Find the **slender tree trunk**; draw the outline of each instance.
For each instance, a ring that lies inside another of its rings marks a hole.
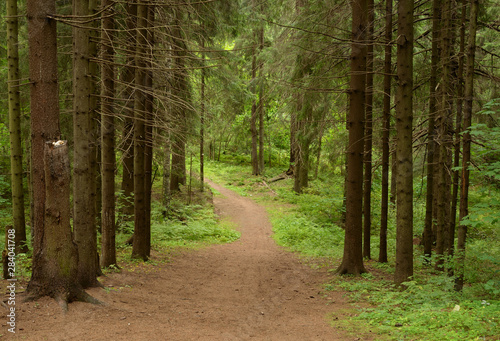
[[[101,148],[102,180],[102,229],[101,266],[106,267],[116,264],[115,227],[115,133],[113,103],[114,91],[114,51],[112,43],[114,36],[114,28],[113,7],[107,7],[113,5],[112,0],[102,0],[102,8],[108,8],[104,13],[102,25],[101,38],[101,49],[102,59],[107,62],[102,63],[101,110]]]
[[[134,233],[132,254],[132,258],[148,259],[146,215],[145,166],[145,152],[146,136],[145,121],[146,117],[145,112],[146,93],[145,95],[146,76],[144,56],[146,52],[147,21],[148,13],[148,5],[144,2],[137,6],[137,42],[135,60],[135,85],[136,83],[134,111],[135,112],[134,131],[134,229]]]
[[[368,259],[371,259],[371,201],[372,179],[372,154],[373,140],[372,136],[373,132],[373,63],[374,59],[373,50],[374,14],[374,4],[373,0],[368,0],[368,32],[367,39],[368,43],[367,50],[366,82],[365,134],[364,159],[364,167],[363,212],[363,231],[363,256]]]
[[[122,78],[124,84],[123,97],[125,101],[125,112],[123,132],[124,143],[123,154],[123,171],[121,187],[122,197],[120,204],[122,214],[126,217],[131,219],[134,212],[133,201],[132,197],[134,189],[134,144],[133,140],[134,130],[134,94],[135,72],[134,68],[135,40],[134,32],[136,27],[137,5],[133,3],[126,3],[127,13],[127,17],[126,21],[127,27],[127,50],[126,65],[123,69]]]
[[[452,256],[454,245],[458,198],[459,186],[459,174],[461,142],[462,122],[463,118],[464,74],[465,35],[466,17],[466,0],[462,0],[461,6],[461,16],[459,33],[460,45],[458,56],[458,68],[456,78],[457,95],[456,104],[457,111],[456,118],[456,123],[454,135],[454,149],[453,182],[452,203],[450,225],[450,240],[452,243],[450,250]]]
[[[145,149],[145,216],[146,232],[147,244],[146,248],[148,257],[150,256],[151,236],[151,211],[152,189],[152,179],[153,157],[154,150],[153,127],[154,96],[153,91],[153,71],[152,66],[154,55],[154,36],[152,27],[154,27],[154,16],[155,18],[154,6],[149,5],[147,9],[147,20],[146,24],[147,36],[147,55],[149,59],[146,61],[145,80],[146,101],[145,104],[145,139],[146,137]]]
[[[18,16],[17,0],[8,0],[7,5],[6,19],[7,27],[7,48],[8,70],[8,94],[9,116],[10,150],[11,172],[12,208],[13,225],[15,232],[15,246],[16,254],[27,252],[25,219],[24,204],[23,175],[23,161],[21,133],[21,117],[19,83],[20,76],[19,71],[18,32]]]
[[[297,124],[297,116],[296,112],[292,111],[290,115],[290,151],[289,164],[289,168],[286,173],[289,175],[294,175],[295,171],[297,150],[297,142],[296,138]]]
[[[382,180],[381,203],[381,219],[380,232],[379,255],[379,262],[384,263],[388,262],[387,255],[387,235],[388,219],[389,197],[389,170],[390,166],[389,161],[390,150],[389,146],[390,142],[390,130],[391,126],[390,122],[391,102],[392,60],[392,47],[391,43],[392,37],[392,30],[393,18],[392,20],[393,0],[386,0],[385,23],[385,45],[384,80],[383,113],[382,142]]]
[[[256,99],[254,99],[252,104],[251,111],[250,132],[251,130],[251,155],[252,171],[252,175],[260,175],[259,170],[258,147],[258,140],[257,119],[258,113]],[[257,68],[256,55],[257,53],[255,48],[253,48],[252,64],[251,75],[251,82],[255,83]]]
[[[180,190],[180,185],[186,185],[186,150],[187,128],[187,115],[190,96],[187,81],[187,70],[185,65],[186,49],[186,42],[181,29],[182,21],[181,5],[175,9],[174,18],[174,27],[172,30],[172,47],[174,51],[173,59],[174,69],[172,90],[175,98],[175,102],[172,106],[173,118],[175,127],[175,131],[172,137],[172,150],[171,171],[170,188],[172,193]]]
[[[99,99],[97,95],[100,92],[98,84],[100,72],[99,65],[96,61],[98,57],[98,38],[100,33],[98,20],[94,20],[90,25],[89,36],[89,74],[90,82],[89,89],[91,94],[89,100],[90,120],[91,140],[93,141],[90,146],[90,160],[92,176],[94,179],[94,185],[92,189],[94,194],[94,198],[96,217],[96,226],[100,231],[101,225],[102,199],[102,188],[101,169],[99,163],[101,159],[101,134],[99,104]],[[89,15],[96,15],[99,8],[100,0],[89,0]],[[97,265],[97,276],[103,275],[100,267]]]
[[[97,275],[99,271],[97,248],[97,242],[95,202],[95,179],[93,175],[91,161],[93,157],[91,145],[93,145],[91,124],[90,97],[90,86],[91,80],[89,76],[89,32],[88,28],[73,27],[73,77],[74,111],[73,115],[74,139],[73,193],[74,208],[73,213],[73,225],[75,240],[78,246],[78,280],[84,288],[98,286]],[[73,14],[78,17],[89,16],[89,0],[73,0]]]
[[[201,70],[201,76],[200,99],[200,157],[200,191],[203,192],[204,190],[204,146],[205,140],[204,142],[205,135],[204,137],[205,127],[205,79],[206,75],[205,64],[206,59],[205,58],[205,51],[204,53],[205,46],[204,41],[202,38],[201,47],[203,51],[202,54],[203,67]]]
[[[322,153],[322,141],[324,133],[324,126],[326,126],[322,123],[319,133],[318,140],[318,145],[316,157],[316,165],[315,169],[314,178],[317,179],[320,166],[320,164]]]
[[[365,43],[366,39],[367,19],[367,0],[352,0],[352,37],[351,60],[351,73],[349,99],[350,106],[347,121],[349,133],[349,143],[347,151],[346,205],[346,216],[343,261],[337,270],[338,274],[358,274],[366,272],[363,262],[362,247],[362,200],[363,178],[364,127],[365,111],[366,69],[367,48]]]
[[[434,215],[434,199],[435,155],[435,124],[437,112],[437,85],[439,61],[439,41],[441,22],[441,0],[433,0],[432,39],[431,71],[430,80],[429,115],[428,125],[427,160],[427,180],[426,203],[426,212],[424,230],[423,236],[424,254],[426,258],[426,262],[430,262],[430,258],[432,254],[432,247],[434,239],[433,235]]]
[[[399,0],[398,5],[398,17],[397,62],[398,86],[396,96],[396,121],[397,143],[397,213],[396,222],[397,226],[396,247],[396,263],[394,280],[396,284],[400,284],[408,280],[413,274],[413,173],[412,140],[413,112],[413,98],[412,94],[413,88],[413,20],[414,0]]]
[[[460,207],[459,219],[460,223],[458,231],[457,254],[457,266],[455,288],[458,292],[463,289],[465,264],[465,257],[467,230],[467,226],[462,224],[463,219],[468,215],[469,170],[471,151],[471,137],[468,131],[472,121],[472,109],[474,90],[474,71],[476,43],[477,20],[479,0],[470,0],[470,12],[466,68],[465,87],[464,94],[465,100],[464,104],[463,141],[463,148],[461,186]]]
[[[259,86],[259,101],[258,105],[259,127],[259,173],[262,174],[264,173],[264,112],[265,114],[264,105],[264,82],[263,67],[263,63],[264,62],[260,61],[258,66],[259,70],[259,79],[260,77]],[[259,30],[259,51],[262,52],[264,45],[264,27],[262,26]]]
[[[436,253],[439,257],[436,263],[436,269],[442,269],[444,261],[443,257],[447,251],[449,243],[450,198],[450,185],[451,181],[450,177],[451,165],[449,162],[451,149],[450,127],[451,109],[450,79],[451,75],[450,56],[451,58],[451,0],[442,0],[442,7],[441,11],[443,15],[442,19],[441,38],[441,66],[442,72],[440,82],[441,89],[440,94],[439,108],[440,114],[438,118],[439,134],[439,145],[440,151],[438,167],[437,200],[437,224],[436,247]]]
[[[163,176],[163,206],[166,208],[170,207],[169,206],[171,193],[170,192],[170,166],[171,168],[170,161],[171,156],[170,147],[170,141],[168,141],[164,144],[165,156],[164,154]]]

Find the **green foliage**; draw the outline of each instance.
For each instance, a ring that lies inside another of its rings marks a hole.
[[[288,212],[281,210],[276,210],[270,209],[271,221],[274,233],[273,237],[279,245],[287,247],[304,255],[318,257],[340,257],[343,243],[343,230],[331,224],[327,225],[320,225],[313,222],[307,217],[297,212]]]
[[[326,286],[326,290],[335,290],[339,288],[348,291],[350,299],[367,301],[373,306],[362,308],[360,313],[352,318],[356,320],[360,320],[370,325],[370,329],[375,329],[376,333],[385,335],[394,340],[476,340],[497,336],[500,325],[500,300],[483,300],[458,294],[454,290],[454,282],[452,277],[443,274],[438,276],[428,276],[405,283],[405,289],[395,288],[391,281],[379,280],[375,279],[373,275],[368,275],[361,279],[352,279],[342,280],[338,277],[335,282]]]

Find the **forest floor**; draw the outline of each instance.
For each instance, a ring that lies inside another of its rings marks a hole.
[[[341,292],[324,291],[322,286],[333,276],[325,267],[316,269],[305,264],[297,256],[276,245],[272,238],[271,226],[264,208],[250,199],[241,196],[214,183],[209,185],[220,193],[213,198],[217,214],[234,222],[241,235],[240,239],[230,244],[216,245],[193,250],[177,251],[169,255],[154,253],[152,259],[157,260],[156,264],[138,263],[119,272],[109,273],[100,279],[105,288],[94,288],[87,291],[106,305],[94,305],[76,302],[69,305],[69,311],[64,315],[56,302],[48,297],[29,303],[17,302],[16,336],[7,332],[6,318],[2,318],[1,338],[17,340],[82,340],[131,341],[180,340],[369,340],[373,338],[369,335],[355,335],[335,326],[342,317],[350,313],[351,307]]]

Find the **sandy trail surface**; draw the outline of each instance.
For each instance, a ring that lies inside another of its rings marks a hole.
[[[70,304],[68,313],[64,315],[54,299],[46,298],[30,303],[18,302],[17,331],[15,336],[7,332],[6,320],[2,319],[1,338],[20,340],[104,340],[108,341],[125,340],[135,341],[174,340],[356,340],[336,329],[328,322],[328,315],[347,307],[340,293],[323,292],[322,284],[327,282],[329,274],[326,269],[315,270],[301,263],[297,256],[277,246],[271,236],[271,226],[265,209],[250,199],[241,196],[210,181],[209,185],[220,193],[213,198],[216,210],[221,216],[234,222],[241,233],[241,239],[229,244],[212,246],[197,250],[181,251],[171,256],[169,263],[161,262],[157,265],[142,265],[105,276],[102,281],[106,289],[96,288],[88,290],[90,294],[107,304],[102,306],[76,302]],[[154,253],[153,259],[162,256]]]

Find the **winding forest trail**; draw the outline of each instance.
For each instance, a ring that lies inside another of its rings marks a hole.
[[[37,303],[24,303],[19,307],[17,325],[18,329],[15,340],[104,340],[108,341],[129,340],[135,341],[176,340],[232,340],[351,340],[356,339],[333,328],[327,321],[327,315],[347,307],[340,294],[329,292],[327,297],[321,291],[321,284],[328,282],[327,270],[314,270],[300,262],[296,256],[277,246],[271,237],[271,226],[264,208],[254,202],[216,184],[209,184],[221,194],[214,197],[214,202],[217,212],[222,216],[236,223],[241,233],[241,239],[229,244],[212,246],[199,250],[193,250],[174,255],[169,263],[146,267],[139,264],[137,268],[107,275],[102,282],[109,290],[95,289],[88,290],[90,294],[108,304],[104,306],[95,306],[77,302],[71,304],[65,316],[54,301],[46,297]],[[5,336],[7,327],[3,326],[1,333]]]

